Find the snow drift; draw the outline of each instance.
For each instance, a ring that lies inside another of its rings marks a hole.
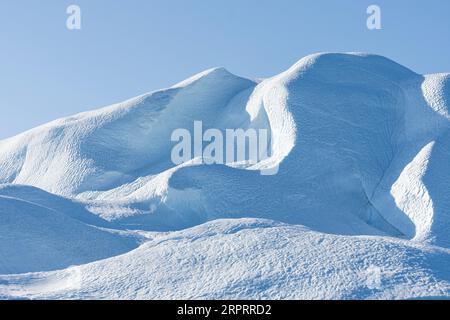
[[[80,244],[70,257],[53,258],[49,253],[37,250],[26,267],[20,257],[27,257],[24,250],[12,256],[6,253],[0,266],[0,273],[10,274],[31,271],[48,271],[109,257],[131,250],[138,240],[148,239],[144,245],[122,256],[77,267],[83,275],[82,285],[76,290],[63,285],[73,270],[18,276],[5,276],[0,295],[51,297],[81,296],[86,298],[219,297],[400,298],[449,295],[449,275],[445,262],[449,255],[450,173],[450,74],[420,75],[384,57],[364,54],[315,54],[302,59],[287,71],[258,83],[234,75],[222,68],[208,70],[170,88],[143,95],[120,104],[58,120],[0,142],[0,183],[9,184],[0,191],[0,217],[15,227],[2,228],[0,253],[16,245],[10,242],[24,232],[40,240],[45,227],[49,230],[47,240],[72,246],[75,233]],[[254,165],[203,165],[195,161],[176,166],[170,160],[172,130],[179,128],[192,129],[194,121],[202,121],[205,128],[230,129],[266,128],[270,135],[270,157]],[[373,264],[392,273],[377,292],[364,290],[355,273]],[[249,232],[218,235],[215,252],[205,244],[205,228],[215,234],[221,234],[223,228],[252,221]],[[242,256],[248,256],[254,264],[231,259],[222,262],[223,246],[235,246]],[[209,274],[211,270],[228,275],[213,287],[191,279]],[[166,264],[184,270],[193,277],[178,279]],[[269,258],[264,254],[283,243],[286,237],[286,249]],[[125,268],[132,260],[137,271],[129,280],[120,276],[131,272]],[[32,251],[40,242],[23,239],[22,247]],[[109,271],[104,279],[92,279],[98,267]],[[27,218],[24,224],[13,223],[17,217],[27,216],[34,211],[33,219]],[[98,246],[86,254],[80,249],[94,241]],[[333,287],[320,263],[332,269]],[[279,167],[276,175],[262,176],[259,170],[270,170]],[[233,273],[226,272],[231,265],[242,263],[242,268]],[[342,261],[331,260],[334,250],[343,254]],[[422,281],[406,294],[412,278]],[[288,282],[301,289],[288,294]],[[287,269],[281,272],[274,266],[280,260]],[[253,239],[260,244],[259,248],[244,245]],[[55,282],[47,292],[39,284]],[[235,221],[223,220],[201,226],[208,221],[231,218]],[[182,242],[187,233],[193,240]],[[163,254],[163,260],[155,262],[155,257]],[[301,256],[307,263],[295,263]],[[162,247],[156,239],[166,239]],[[344,284],[351,273],[353,281]],[[192,227],[188,231],[171,232]],[[139,286],[146,278],[147,286]],[[198,260],[199,251],[205,260]]]
[[[79,205],[68,200],[62,199],[31,187],[19,186],[5,186],[0,188],[0,274],[53,270],[89,262],[121,254],[136,248],[139,243],[139,237],[111,231],[105,228],[95,227],[89,224],[98,221],[100,226],[106,224]]]

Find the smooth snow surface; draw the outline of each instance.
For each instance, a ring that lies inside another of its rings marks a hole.
[[[100,221],[98,225],[107,225],[81,206],[69,200],[63,199],[31,187],[0,186],[0,274],[17,273],[52,270],[89,262],[117,255],[131,250],[137,247],[139,243],[139,237],[90,225],[89,223]]]
[[[415,298],[450,297],[450,75],[442,74],[422,76],[384,57],[364,54],[315,54],[302,59],[285,72],[257,83],[234,75],[222,68],[208,70],[167,89],[143,95],[116,105],[58,120],[0,142],[0,213],[0,286],[0,297],[11,298],[330,298]],[[255,165],[203,165],[195,161],[176,166],[171,163],[171,133],[178,128],[192,129],[195,121],[202,121],[205,129],[267,129],[270,136],[270,157]],[[276,175],[262,175],[260,171],[278,168]],[[370,271],[377,270],[375,280]]]

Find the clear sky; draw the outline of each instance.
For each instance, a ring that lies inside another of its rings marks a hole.
[[[362,51],[385,55],[420,73],[450,72],[450,1],[444,0],[183,0],[44,0],[0,0],[0,138],[7,137],[54,119],[118,102],[152,90],[166,87],[207,68],[223,66],[233,73],[247,77],[267,77],[281,72],[305,55],[321,51],[334,52]],[[66,28],[66,8],[71,4],[79,5],[82,13],[82,30],[72,32]],[[382,30],[369,31],[366,27],[366,8],[372,4],[380,5],[382,15]]]

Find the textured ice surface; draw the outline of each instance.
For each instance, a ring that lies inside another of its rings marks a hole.
[[[450,74],[422,76],[384,57],[364,54],[315,54],[302,59],[287,71],[258,83],[234,75],[222,68],[208,70],[167,89],[143,95],[120,104],[58,120],[0,142],[0,205],[0,275],[0,297],[95,298],[404,298],[449,296],[450,194]],[[264,128],[270,133],[271,157],[253,166],[184,164],[176,167],[170,160],[172,130],[179,128],[192,129],[194,121],[202,121],[205,128],[232,129]],[[278,175],[264,176],[258,171],[278,167]]]

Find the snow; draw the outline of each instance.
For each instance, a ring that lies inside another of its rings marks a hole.
[[[299,226],[285,225],[271,221],[254,219],[219,220],[186,230],[172,233],[151,240],[132,252],[113,258],[77,267],[76,272],[72,269],[46,273],[0,276],[0,294],[12,295],[22,298],[66,298],[83,297],[89,299],[199,299],[208,298],[227,299],[231,298],[326,299],[364,298],[368,299],[409,298],[448,296],[450,288],[448,282],[449,270],[444,268],[450,261],[449,250],[427,247],[393,239],[365,237],[349,237],[321,234]],[[382,267],[381,280],[382,288],[369,289],[367,271],[372,267]],[[429,267],[440,265],[441,271]]]
[[[307,56],[283,73],[257,82],[233,75],[223,68],[210,69],[166,89],[146,94],[119,104],[55,121],[0,142],[0,216],[0,297],[12,298],[285,298],[341,299],[450,297],[449,245],[450,179],[450,74],[420,75],[384,57],[358,53],[342,54],[326,53]],[[171,132],[179,128],[192,129],[194,121],[202,121],[205,129],[268,129],[271,156],[255,165],[204,165],[196,160],[176,166],[171,161]],[[373,287],[366,273],[379,269],[379,284]]]
[[[124,253],[137,247],[140,241],[138,236],[128,235],[123,234],[103,228],[91,226],[88,222],[94,222],[99,219],[81,207],[71,202],[29,187],[6,187],[0,188],[0,274],[20,273],[60,269],[101,259]],[[37,198],[37,202],[30,202],[33,197]]]

